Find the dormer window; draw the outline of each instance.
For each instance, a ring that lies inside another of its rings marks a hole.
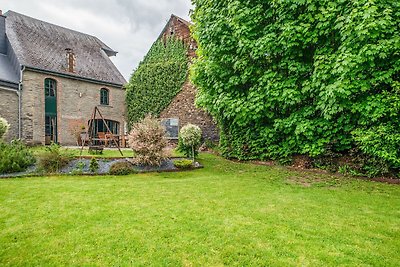
[[[68,48],[66,50],[65,48],[66,54],[66,60],[67,66],[66,71],[73,73],[75,72],[75,65],[76,61],[75,54],[74,54],[72,49]]]
[[[100,104],[103,105],[109,105],[109,90],[105,88],[102,88],[100,91]]]

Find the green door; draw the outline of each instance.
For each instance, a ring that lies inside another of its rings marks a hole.
[[[57,143],[57,86],[56,81],[52,79],[45,79],[45,136],[45,144],[48,145],[52,143]]]

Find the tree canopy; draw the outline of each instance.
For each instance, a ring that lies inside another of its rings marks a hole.
[[[194,36],[199,45],[198,58],[193,67],[192,79],[199,89],[198,104],[205,108],[216,118],[222,129],[221,138],[221,148],[225,156],[242,159],[265,158],[284,158],[294,154],[306,154],[313,157],[326,154],[328,149],[341,152],[357,147],[363,151],[388,162],[394,167],[400,167],[400,4],[398,0],[292,0],[284,1],[246,0],[194,0],[195,10],[192,16],[194,23]]]

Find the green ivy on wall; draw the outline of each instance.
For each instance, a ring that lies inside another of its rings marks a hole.
[[[182,41],[171,38],[167,38],[165,42],[162,40],[155,42],[148,53],[133,74],[127,86],[126,100],[128,115],[128,120],[130,125],[142,119],[149,114],[157,116],[170,104],[173,99],[180,91],[187,78],[188,72],[188,66],[187,47]]]
[[[198,59],[194,64],[192,79],[199,91],[197,103],[208,110],[217,120],[221,127],[221,145],[224,156],[242,159],[266,158],[281,159],[296,154],[305,154],[314,157],[326,154],[328,148],[342,153],[356,147],[369,154],[390,163],[391,167],[400,169],[400,2],[395,0],[340,0],[301,1],[297,0],[279,1],[254,0],[250,1],[228,0],[193,0],[196,7],[192,18],[194,22],[194,36],[199,46]]]

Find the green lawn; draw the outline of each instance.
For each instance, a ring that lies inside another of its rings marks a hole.
[[[82,156],[86,157],[107,158],[117,158],[134,157],[134,153],[132,149],[128,148],[120,148],[123,154],[122,156],[118,149],[107,149],[107,148],[103,150],[102,154],[89,154],[88,149],[89,148],[84,148],[81,155],[81,149],[79,148],[62,148],[63,151],[68,151],[72,155],[78,157],[82,155]],[[39,146],[37,147],[31,148],[32,152],[37,156],[45,151],[45,147],[43,146]],[[168,156],[179,157],[183,157],[185,156],[181,153],[177,152],[175,150],[171,150],[167,152],[167,153],[171,154]]]
[[[180,173],[143,174],[120,177],[48,177],[0,180],[0,266],[92,265],[103,266],[151,265],[156,266],[220,266],[224,265],[249,266],[398,266],[400,262],[400,189],[399,185],[390,185],[306,172],[291,171],[282,167],[257,166],[249,164],[232,163],[215,156],[202,154],[201,161],[206,167],[196,171]]]

